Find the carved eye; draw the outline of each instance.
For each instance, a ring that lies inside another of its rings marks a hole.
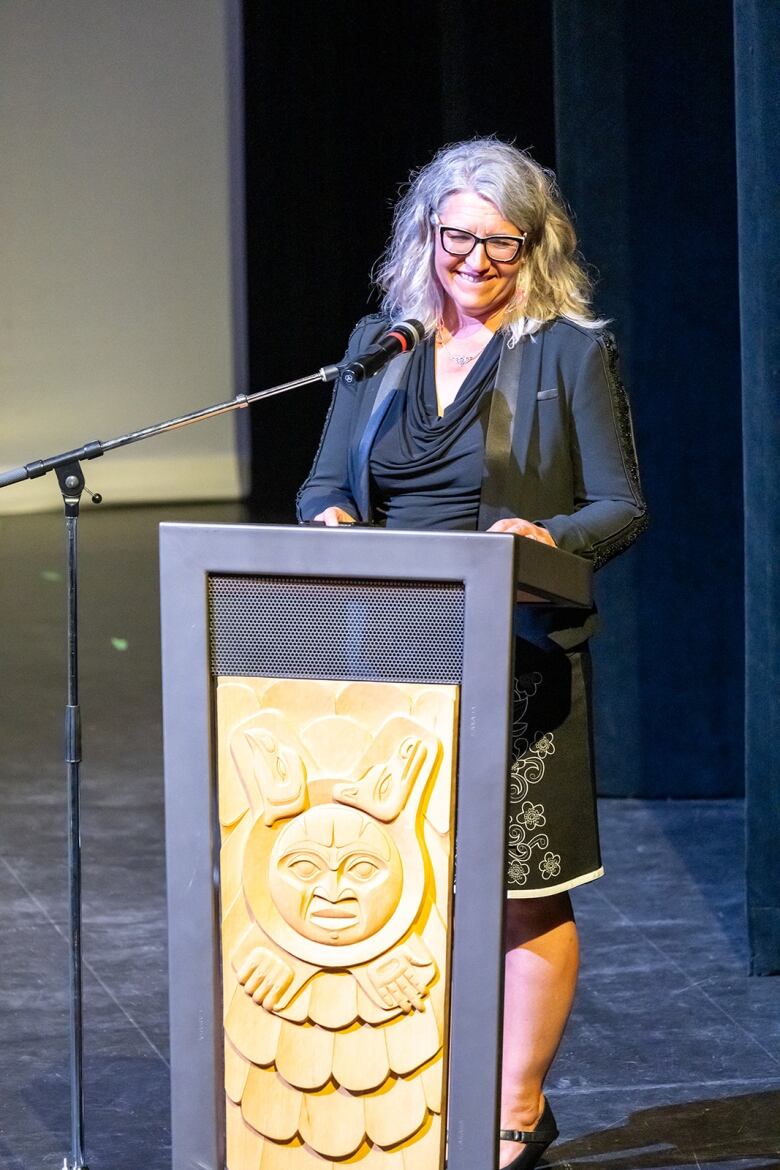
[[[386,799],[393,785],[393,776],[391,771],[384,772],[377,785],[376,790],[376,797],[381,800]]]
[[[310,881],[321,872],[321,868],[313,859],[306,857],[299,858],[288,861],[288,869],[292,871],[295,876],[304,881]]]
[[[361,881],[366,881],[372,878],[379,870],[379,866],[368,858],[359,858],[352,862],[347,867],[347,872],[355,878]]]

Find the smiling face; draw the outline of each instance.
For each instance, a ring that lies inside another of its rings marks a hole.
[[[403,872],[401,859],[395,844],[383,828],[356,810],[336,805],[322,805],[296,817],[281,833],[274,846],[269,863],[269,889],[276,908],[287,923],[299,934],[316,942],[341,945],[358,942],[376,933],[391,917],[399,902],[403,885]]]
[[[445,323],[452,328],[463,317],[475,318],[485,324],[502,313],[513,296],[521,263],[520,257],[511,263],[495,262],[488,257],[483,244],[479,244],[466,256],[452,256],[442,248],[438,226],[435,231],[434,270],[445,295]],[[504,218],[495,205],[473,191],[459,191],[447,197],[438,209],[438,219],[441,224],[470,232],[480,237],[495,235],[523,236],[523,229]]]

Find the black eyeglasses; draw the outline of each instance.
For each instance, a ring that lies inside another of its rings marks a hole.
[[[447,253],[455,256],[466,257],[480,243],[484,245],[487,258],[500,263],[511,263],[518,258],[525,242],[527,233],[520,236],[502,235],[493,235],[486,237],[480,237],[470,231],[442,225],[436,217],[433,221],[438,230],[442,248]]]

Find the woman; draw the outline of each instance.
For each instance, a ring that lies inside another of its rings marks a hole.
[[[598,566],[629,545],[646,525],[629,412],[617,371],[614,344],[590,310],[588,281],[575,256],[575,234],[550,175],[522,151],[491,138],[447,146],[416,175],[397,206],[390,245],[377,273],[384,294],[383,313],[362,319],[352,334],[346,360],[368,348],[394,318],[421,320],[427,337],[393,374],[393,393],[377,397],[379,375],[356,388],[338,383],[311,474],[299,493],[299,517],[332,525],[370,521],[391,527],[510,532],[590,558]],[[578,942],[568,889],[601,875],[590,731],[588,638],[595,625],[594,613],[527,606],[518,614],[512,771],[509,780],[505,1008],[499,1167],[533,1167],[558,1132],[542,1088],[572,1007],[578,966]]]

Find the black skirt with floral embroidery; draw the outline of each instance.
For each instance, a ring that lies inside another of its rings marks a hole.
[[[552,646],[549,651],[517,638],[514,695],[511,764],[508,795],[507,892],[508,897],[537,897],[558,893],[603,875],[598,837],[592,733],[590,657],[586,648],[568,652]]]

